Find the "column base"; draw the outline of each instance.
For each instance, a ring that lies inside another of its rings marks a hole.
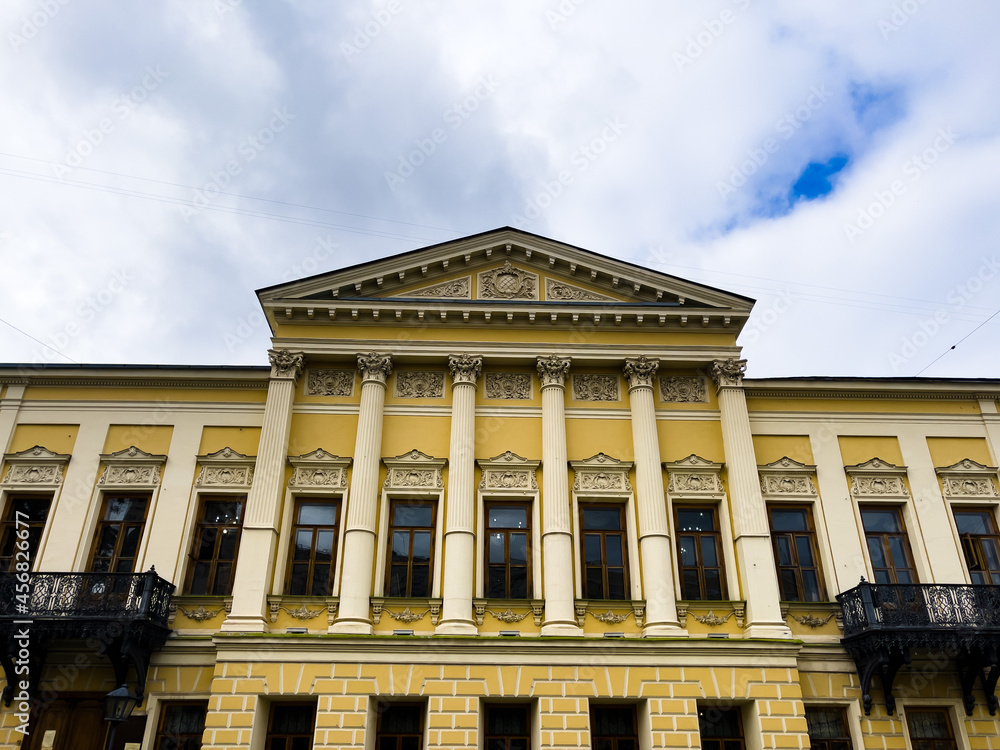
[[[689,636],[689,633],[677,623],[652,623],[644,627],[642,633],[642,638],[685,638]]]
[[[435,635],[454,635],[473,636],[478,635],[478,629],[474,622],[470,620],[448,620],[439,622],[435,629]]]
[[[360,620],[344,619],[335,621],[328,629],[328,633],[341,634],[352,634],[371,635],[373,632],[373,627],[371,622],[367,620]]]
[[[776,639],[789,639],[794,638],[790,629],[785,623],[749,623],[745,630],[745,638]]]
[[[262,633],[270,632],[268,623],[261,616],[237,615],[230,614],[225,620],[220,628],[220,632],[239,632]]]
[[[540,630],[540,636],[547,636],[574,637],[582,637],[584,634],[583,629],[578,626],[575,622],[564,622],[556,621],[543,623]]]

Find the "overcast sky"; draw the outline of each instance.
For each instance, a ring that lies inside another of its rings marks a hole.
[[[931,0],[830,2],[550,0],[546,2],[168,0],[157,4],[67,0],[3,0],[0,20],[0,362],[265,364],[268,341],[254,289],[507,225],[754,298],[758,305],[740,340],[754,377],[808,375],[1000,377],[1000,251],[1000,3]]]

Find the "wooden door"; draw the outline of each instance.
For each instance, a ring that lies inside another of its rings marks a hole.
[[[43,706],[31,731],[31,750],[48,750],[46,739],[46,732],[55,732],[54,741],[51,745],[51,750],[104,750],[107,738],[108,725],[104,720],[104,702],[102,698],[64,698],[52,701]]]

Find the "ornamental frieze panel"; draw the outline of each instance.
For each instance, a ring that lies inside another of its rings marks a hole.
[[[293,468],[292,476],[289,482],[289,486],[298,489],[314,488],[337,489],[345,489],[347,485],[346,472],[351,463],[352,458],[343,458],[329,453],[320,448],[309,453],[289,458],[289,462]]]
[[[514,299],[529,300],[538,300],[538,275],[516,267],[507,261],[502,267],[478,274],[479,299],[495,299],[510,300]]]
[[[786,456],[772,463],[758,467],[762,493],[765,495],[781,497],[815,498],[818,494],[812,478],[815,472],[816,467],[798,462]]]
[[[575,478],[573,490],[577,492],[605,492],[628,493],[632,491],[628,475],[633,466],[633,462],[623,461],[599,452],[598,454],[582,461],[570,461],[570,466],[574,472]]]
[[[574,400],[581,401],[615,402],[620,400],[619,381],[617,375],[595,374],[573,374],[572,379],[572,391]]]
[[[547,301],[619,301],[614,298],[554,279],[547,278],[545,284],[545,296]]]
[[[440,371],[406,371],[396,371],[395,386],[395,395],[399,398],[444,398],[444,373]]]
[[[98,481],[98,485],[111,486],[132,486],[153,487],[160,482],[162,468],[166,461],[166,455],[153,455],[145,452],[134,445],[124,450],[100,456],[101,460],[104,465],[104,472]]]
[[[944,495],[948,498],[996,498],[998,494],[997,484],[998,472],[997,467],[992,467],[981,464],[971,459],[966,458],[950,466],[935,469],[936,473],[942,478]]]
[[[851,494],[857,497],[867,497],[889,499],[904,499],[910,497],[904,482],[906,474],[906,467],[892,464],[876,457],[864,463],[845,467],[845,471],[851,481]]]
[[[422,298],[445,299],[471,299],[471,276],[472,275],[404,292],[393,296],[399,298]]]
[[[701,377],[673,376],[675,377],[659,377],[660,393],[661,401],[671,403],[708,403],[708,398],[705,380]]]
[[[242,454],[227,446],[217,452],[197,457],[200,472],[195,484],[202,487],[234,487],[247,488],[252,484],[254,467],[257,457]]]
[[[382,459],[388,470],[384,485],[385,489],[430,489],[437,490],[443,488],[442,470],[447,463],[447,459],[429,456],[413,448],[410,452],[395,457]]]
[[[480,490],[508,490],[530,492],[537,491],[536,471],[541,462],[537,460],[530,460],[509,451],[487,460],[477,460],[477,464],[481,470],[481,480],[479,486]]]
[[[484,378],[485,398],[501,400],[528,400],[532,399],[531,375],[526,373],[502,372],[486,372]]]
[[[724,489],[721,479],[721,471],[723,464],[709,461],[694,454],[676,462],[664,462],[663,467],[667,470],[669,478],[667,492],[673,499],[692,498],[720,498],[724,493]]]
[[[348,397],[353,396],[355,380],[355,371],[338,369],[312,369],[307,372],[306,389],[306,395],[317,396],[329,396]]]
[[[70,454],[58,454],[37,445],[23,451],[3,456],[6,472],[2,482],[4,486],[26,485],[33,487],[47,486],[52,487],[60,485],[63,481],[65,469],[70,459]]]

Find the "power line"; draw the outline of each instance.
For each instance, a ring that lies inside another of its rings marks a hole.
[[[915,376],[919,376],[925,371],[966,340],[1000,313],[1000,310],[998,310],[986,320],[981,323],[969,333],[927,365],[918,372]]]
[[[79,364],[74,360],[53,347],[41,341],[28,333],[2,318],[0,318],[0,321],[12,329],[44,347],[54,352],[65,359],[74,364]]]

